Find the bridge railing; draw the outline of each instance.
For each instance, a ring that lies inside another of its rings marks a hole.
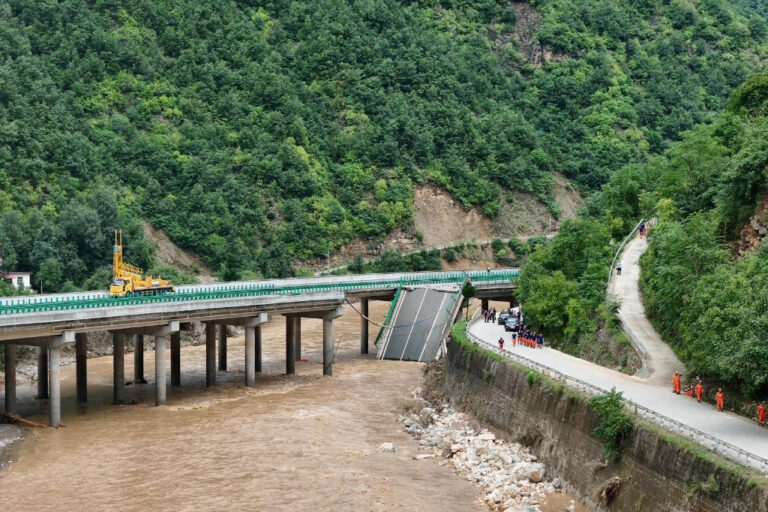
[[[460,284],[467,278],[477,283],[490,283],[507,282],[520,276],[518,268],[492,271],[472,271],[396,274],[394,278],[372,279],[364,275],[357,279],[351,278],[345,281],[320,282],[312,285],[312,280],[295,281],[284,284],[278,281],[273,281],[227,284],[218,284],[207,286],[183,287],[174,292],[155,295],[124,297],[113,297],[100,293],[71,296],[66,295],[34,296],[19,298],[8,298],[0,300],[0,315],[6,315],[82,309],[112,307],[188,301],[198,301],[280,295],[295,295],[336,291],[353,292],[358,290],[395,289],[405,286],[415,286],[435,284]]]
[[[714,453],[739,464],[756,470],[768,476],[768,459],[753,454],[739,447],[675,420],[626,398],[622,397],[626,409],[637,416],[651,422],[676,434],[691,440]],[[515,362],[529,368],[591,396],[600,396],[610,391],[563,373],[546,365],[529,359],[514,353],[507,352],[471,333],[471,327],[479,318],[475,316],[467,325],[466,334],[469,339],[483,348]]]

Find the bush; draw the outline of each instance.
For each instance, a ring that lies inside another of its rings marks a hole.
[[[621,392],[617,392],[613,389],[608,393],[590,399],[589,404],[596,412],[600,423],[593,433],[604,442],[603,453],[609,460],[614,461],[620,458],[622,443],[631,430],[632,424],[630,417],[625,412]]]

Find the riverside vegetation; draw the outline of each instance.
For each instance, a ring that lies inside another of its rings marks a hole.
[[[465,207],[476,205],[493,217],[514,190],[535,195],[555,213],[551,171],[559,170],[586,192],[595,190],[625,165],[641,164],[665,150],[696,124],[711,121],[732,90],[760,66],[765,55],[766,15],[759,1],[539,0],[534,2],[433,0],[267,1],[258,3],[165,0],[28,2],[11,0],[0,5],[1,64],[0,81],[0,247],[3,268],[33,271],[36,289],[51,291],[105,287],[111,230],[123,228],[132,263],[151,267],[154,249],[140,230],[140,218],[165,231],[176,244],[199,255],[223,279],[293,275],[297,262],[325,257],[354,238],[380,240],[395,227],[411,229],[413,187],[422,182],[444,187]],[[592,235],[598,253],[578,258],[555,279],[596,287],[596,268],[577,267],[590,258],[604,259],[604,241],[625,231],[634,213],[631,204],[612,214],[616,222]],[[570,306],[572,337],[592,328],[588,318],[598,309],[592,295],[585,304]],[[536,264],[556,265],[539,256]]]

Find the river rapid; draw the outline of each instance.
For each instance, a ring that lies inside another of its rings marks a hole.
[[[298,362],[296,376],[285,376],[284,318],[278,317],[263,327],[264,373],[257,374],[257,388],[243,388],[243,337],[229,338],[229,372],[218,372],[218,387],[205,389],[205,346],[182,348],[182,388],[169,388],[167,407],[154,408],[153,351],[145,352],[146,385],[128,386],[126,396],[135,404],[112,406],[112,358],[101,357],[88,360],[89,405],[78,407],[75,401],[75,365],[62,367],[63,428],[31,430],[15,450],[16,460],[0,472],[0,509],[12,511],[81,510],[271,510],[461,511],[486,510],[478,488],[437,459],[413,460],[422,450],[415,439],[403,431],[392,409],[403,403],[421,380],[420,364],[375,360],[373,355],[359,356],[359,318],[350,308],[336,323],[335,335],[338,345],[333,377],[322,377],[322,321],[302,320],[303,362]],[[24,416],[45,423],[43,405],[33,399],[35,390],[31,385],[19,387],[19,405]],[[542,511],[565,510],[569,497],[557,494]],[[371,302],[371,317],[382,322],[388,304]],[[376,451],[383,442],[395,443],[395,454]],[[133,376],[133,354],[127,354],[125,375]]]

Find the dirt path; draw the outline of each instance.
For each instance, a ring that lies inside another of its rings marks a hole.
[[[661,338],[651,324],[646,315],[639,286],[640,271],[639,262],[640,257],[648,247],[647,239],[637,237],[627,244],[621,259],[623,268],[621,276],[614,275],[611,281],[610,294],[618,299],[621,305],[618,315],[635,348],[643,362],[643,367],[636,376],[644,379],[653,384],[662,386],[671,385],[671,379],[674,372],[679,371],[685,373],[685,367],[672,350]]]

